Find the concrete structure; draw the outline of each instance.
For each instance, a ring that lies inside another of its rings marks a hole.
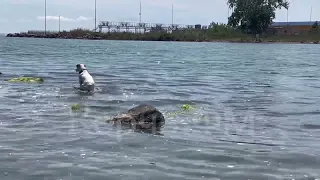
[[[103,30],[107,29],[107,32],[130,32],[141,33],[158,31],[159,32],[171,32],[175,30],[197,29],[199,28],[204,29],[208,29],[208,26],[195,25],[190,25],[174,24],[170,24],[150,23],[145,23],[125,22],[117,22],[105,21],[101,21],[98,26],[97,29],[99,29],[99,32],[103,32]]]
[[[208,29],[208,26],[206,25],[197,24],[193,25],[173,24],[148,23],[123,22],[103,21],[102,21],[98,24],[97,28],[91,31],[95,32],[99,29],[99,32],[131,32],[136,33],[157,32],[165,32],[170,33],[174,31],[188,30],[195,29],[203,30],[204,29]],[[45,32],[41,30],[30,30],[27,32],[20,32],[22,33],[33,34],[37,35],[42,34],[55,34],[61,32],[59,31],[47,31]]]
[[[277,35],[299,35],[311,32],[313,28],[312,28],[317,21],[309,21],[303,22],[303,21],[301,22],[274,22],[267,31],[267,33],[269,33]]]

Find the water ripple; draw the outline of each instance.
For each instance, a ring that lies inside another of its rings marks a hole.
[[[75,40],[4,38],[0,36],[0,62],[2,66],[0,78],[0,162],[0,179],[43,179],[43,177],[55,179],[181,179],[297,179],[306,180],[320,178],[319,144],[320,136],[319,112],[320,96],[318,92],[320,75],[318,58],[319,54],[312,45],[197,43],[148,42],[114,41],[91,41]],[[167,123],[161,131],[162,136],[136,132],[111,126],[105,123],[107,119],[140,103],[151,103],[164,113]],[[73,90],[73,86],[77,86],[78,78],[74,68],[77,63],[85,63],[97,82],[98,92],[93,95],[82,95]],[[23,76],[42,76],[46,81],[42,84],[30,84],[8,83],[8,78]],[[178,113],[182,104],[192,104],[196,109],[182,114]],[[84,107],[82,112],[71,112],[70,105],[78,103]]]

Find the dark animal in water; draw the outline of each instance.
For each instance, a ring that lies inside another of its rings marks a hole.
[[[159,129],[159,128],[163,127],[165,123],[165,119],[162,113],[154,107],[150,105],[144,104],[142,104],[131,109],[118,115],[112,119],[107,121],[107,122],[115,124],[128,126],[134,129],[143,130]]]

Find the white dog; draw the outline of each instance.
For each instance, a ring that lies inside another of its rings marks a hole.
[[[94,87],[95,83],[92,76],[90,74],[87,70],[85,65],[83,64],[77,64],[76,67],[76,72],[80,73],[79,74],[79,81],[80,87],[79,89],[83,91],[89,91],[87,92],[94,91]]]

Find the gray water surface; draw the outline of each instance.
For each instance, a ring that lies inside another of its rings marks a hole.
[[[106,41],[43,39],[10,38],[0,37],[0,85],[0,180],[54,180],[149,179],[155,180],[172,179],[217,179],[226,180],[303,179],[307,180],[320,178],[320,76],[319,45],[271,44],[188,43],[162,42]],[[162,111],[166,119],[166,124],[159,135],[133,132],[114,127],[104,122],[116,114],[142,103],[149,103]],[[78,86],[78,78],[74,66],[79,63],[84,63],[95,79],[99,90],[93,95],[78,94],[72,86]],[[8,83],[9,78],[23,76],[41,76],[46,81],[42,84]],[[192,104],[196,109],[182,114],[176,113],[182,104]],[[85,107],[83,112],[72,112],[70,106],[77,102]]]

